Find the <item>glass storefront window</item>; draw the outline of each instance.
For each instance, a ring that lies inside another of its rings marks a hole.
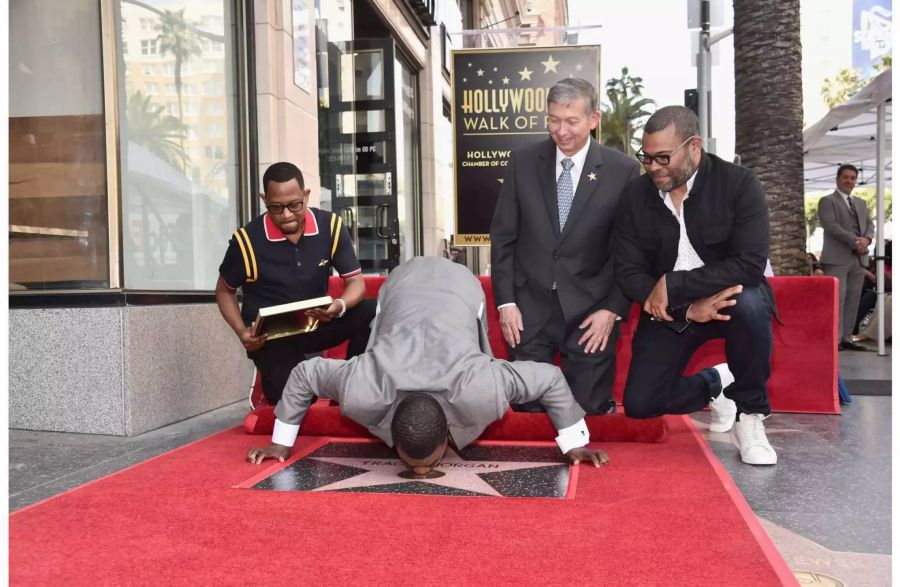
[[[213,290],[218,267],[237,218],[238,190],[234,67],[232,62],[235,24],[230,0],[119,0],[121,45],[141,49],[131,53],[120,52],[120,122],[123,260],[126,289]]]
[[[109,287],[106,147],[101,50],[100,9],[98,0],[11,0],[9,7],[9,155],[9,277],[10,290],[81,289]]]

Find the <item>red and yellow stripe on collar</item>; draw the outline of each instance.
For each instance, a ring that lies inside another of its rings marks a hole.
[[[332,213],[330,224],[330,232],[332,240],[331,257],[333,259],[335,253],[339,242],[341,226],[342,226],[342,218],[339,214]]]
[[[233,233],[236,240],[242,253],[245,266],[245,270],[247,278],[246,282],[255,282],[258,278],[258,269],[254,251],[250,239],[245,229],[243,227]]]

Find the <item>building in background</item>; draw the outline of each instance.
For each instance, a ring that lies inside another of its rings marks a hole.
[[[414,255],[448,255],[453,221],[450,53],[480,36],[462,31],[487,27],[490,46],[564,43],[562,31],[538,32],[538,28],[565,25],[565,0],[56,0],[10,0],[10,425],[15,428],[134,435],[243,398],[250,384],[251,366],[235,336],[219,317],[212,292],[230,232],[260,212],[258,179],[270,164],[284,159],[299,164],[312,191],[312,204],[340,213],[350,228],[366,273],[383,273]],[[478,271],[480,254],[453,253]]]

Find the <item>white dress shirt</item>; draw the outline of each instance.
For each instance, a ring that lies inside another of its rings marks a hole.
[[[693,247],[690,241],[686,229],[685,218],[685,203],[690,196],[688,196],[696,178],[697,173],[696,170],[687,183],[687,193],[682,201],[680,214],[676,209],[672,200],[670,193],[659,190],[659,194],[664,203],[679,223],[680,233],[677,256],[673,271],[687,271],[705,266],[703,262]]]
[[[570,171],[571,178],[574,192],[577,192],[579,182],[591,141],[590,138],[580,150],[570,157],[566,155],[557,147],[556,150],[556,157],[555,174],[554,179],[556,184],[563,169],[562,164],[562,160],[569,157],[573,162],[573,166]]]

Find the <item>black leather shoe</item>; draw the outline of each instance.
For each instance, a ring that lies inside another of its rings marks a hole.
[[[587,415],[604,415],[613,414],[617,412],[617,406],[615,400],[611,399],[602,402],[597,410],[590,411]]]
[[[840,343],[840,347],[842,350],[863,351],[867,351],[870,350],[863,346],[858,344],[851,341],[845,341]]]

